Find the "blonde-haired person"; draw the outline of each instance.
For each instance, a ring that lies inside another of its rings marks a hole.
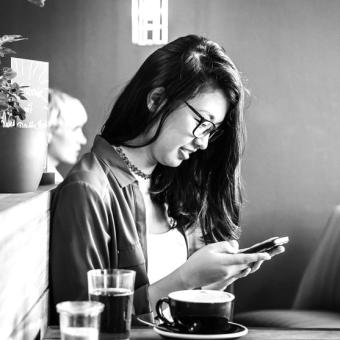
[[[55,181],[58,183],[64,179],[57,169],[57,167],[60,163],[73,164],[77,161],[78,156],[82,146],[86,144],[87,140],[82,129],[87,120],[87,114],[85,109],[81,102],[78,99],[56,89],[50,89],[49,92],[48,129],[48,145],[47,172],[55,172]]]

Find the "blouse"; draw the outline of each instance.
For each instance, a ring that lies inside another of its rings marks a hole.
[[[88,300],[87,271],[91,269],[103,268],[117,268],[132,269],[136,271],[134,298],[134,307],[136,315],[147,314],[152,321],[151,309],[148,293],[149,280],[147,275],[148,261],[144,201],[136,180],[124,162],[107,141],[100,136],[96,136],[92,150],[83,156],[73,168],[62,183],[57,187],[52,199],[51,210],[50,280],[52,306],[59,302],[67,300]],[[52,320],[56,317],[55,309],[51,308]]]

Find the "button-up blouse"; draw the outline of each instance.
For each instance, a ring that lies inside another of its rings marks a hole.
[[[52,200],[50,263],[51,296],[53,305],[64,300],[88,300],[87,271],[91,269],[102,268],[119,268],[132,269],[136,271],[136,276],[134,298],[134,306],[136,315],[151,313],[148,291],[146,229],[144,200],[135,178],[126,165],[108,142],[98,135],[91,151],[83,156],[79,162],[75,165],[66,178],[57,188]]]

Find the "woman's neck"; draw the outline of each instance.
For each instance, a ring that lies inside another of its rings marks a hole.
[[[144,173],[148,175],[152,173],[157,163],[153,161],[151,156],[150,155],[148,146],[137,148],[131,148],[124,146],[120,146],[126,156],[130,162],[130,163],[136,167]]]

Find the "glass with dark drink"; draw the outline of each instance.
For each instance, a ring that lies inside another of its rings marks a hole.
[[[130,336],[134,286],[135,276],[135,271],[119,269],[97,269],[88,271],[88,287],[89,299],[92,301],[97,301],[103,303],[105,306],[101,316],[101,332],[110,334],[111,335],[110,339],[119,340],[127,340]]]

